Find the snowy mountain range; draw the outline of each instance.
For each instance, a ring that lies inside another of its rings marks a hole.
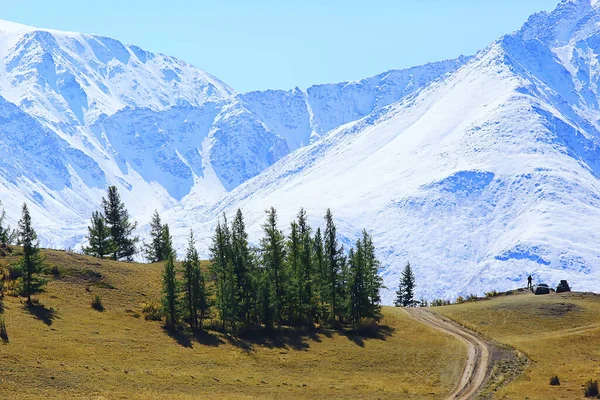
[[[388,304],[402,267],[410,260],[416,271],[419,296],[452,298],[457,295],[509,289],[522,285],[528,273],[550,284],[566,278],[576,290],[594,290],[600,282],[600,189],[600,4],[595,0],[564,0],[554,11],[535,14],[517,32],[504,36],[472,56],[383,73],[360,81],[316,85],[304,90],[270,90],[239,94],[216,78],[175,58],[142,50],[105,37],[41,29],[0,21],[0,197],[14,223],[23,201],[29,201],[38,231],[45,246],[63,247],[80,246],[90,213],[97,208],[107,185],[117,184],[135,219],[146,225],[155,208],[171,226],[176,242],[183,246],[190,227],[194,228],[205,255],[216,217],[243,209],[252,242],[259,240],[265,207],[276,206],[283,230],[301,207],[305,207],[314,225],[321,225],[326,207],[332,209],[345,243],[350,244],[364,227],[373,233],[382,263]]]

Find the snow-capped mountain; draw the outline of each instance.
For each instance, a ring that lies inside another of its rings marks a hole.
[[[23,147],[8,156],[12,164],[21,166],[0,175],[0,184],[5,194],[2,199],[8,209],[16,211],[23,200],[34,202],[33,211],[37,218],[46,222],[39,228],[52,234],[42,236],[45,245],[59,246],[78,244],[85,230],[87,216],[98,206],[106,184],[118,185],[127,202],[136,204],[135,215],[143,221],[156,208],[162,211],[174,207],[209,207],[237,186],[260,173],[286,155],[318,138],[331,128],[365,116],[377,108],[392,103],[461,65],[467,58],[436,63],[401,71],[393,71],[361,81],[316,86],[308,90],[270,91],[239,94],[212,76],[184,62],[165,55],[155,54],[100,36],[33,28],[0,20],[0,95],[3,101],[14,106],[50,140],[33,153],[25,142],[27,134],[4,125],[5,146],[11,149],[23,142]],[[55,164],[59,179],[49,174],[45,165],[63,152],[78,155],[79,163],[69,160]],[[4,119],[10,122],[13,117],[8,113]],[[82,159],[90,168],[81,168]],[[77,187],[77,194],[71,192],[70,187]]]
[[[403,264],[409,259],[416,268],[420,293],[429,297],[451,297],[493,289],[504,290],[521,285],[530,272],[541,281],[553,283],[566,278],[579,290],[594,290],[600,280],[600,242],[595,221],[600,220],[600,163],[597,70],[600,8],[586,0],[563,2],[554,12],[534,15],[520,31],[499,39],[456,70],[388,106],[377,108],[366,117],[336,128],[321,139],[296,151],[256,177],[237,187],[211,209],[196,209],[195,220],[210,221],[220,213],[232,214],[237,207],[244,209],[252,236],[258,238],[265,205],[273,205],[280,211],[282,221],[292,220],[300,205],[306,208],[314,224],[320,224],[326,207],[332,207],[349,244],[363,226],[373,230],[385,267],[383,273],[387,287],[395,288]],[[176,210],[169,217],[176,221],[195,210]],[[392,290],[384,298],[391,303]],[[547,35],[555,27],[555,35]]]
[[[535,14],[515,33],[504,36],[473,56],[389,72],[364,80],[285,91],[263,91],[240,94],[207,73],[166,55],[157,55],[98,36],[42,30],[0,21],[0,184],[0,198],[16,221],[21,201],[30,201],[43,243],[61,247],[80,243],[89,216],[109,183],[118,185],[135,218],[145,225],[155,207],[171,225],[176,241],[184,245],[188,229],[193,226],[204,252],[217,216],[243,208],[252,241],[258,240],[265,207],[276,206],[283,228],[303,206],[318,226],[327,207],[332,209],[344,242],[350,244],[363,227],[373,232],[384,267],[382,273],[390,290],[384,297],[388,303],[404,263],[410,260],[417,272],[418,294],[431,298],[514,288],[530,273],[549,284],[567,278],[576,290],[593,290],[600,282],[600,242],[594,221],[600,220],[600,145],[599,104],[600,5],[594,0],[565,0],[552,12]]]

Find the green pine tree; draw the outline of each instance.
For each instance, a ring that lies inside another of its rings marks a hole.
[[[0,246],[6,246],[12,243],[16,236],[16,232],[7,225],[5,220],[6,218],[6,213],[0,200]]]
[[[154,210],[150,224],[150,243],[144,243],[143,248],[143,252],[145,257],[149,263],[164,262],[168,257],[165,250],[166,245],[163,239],[163,225],[159,214],[157,210]]]
[[[302,207],[298,214],[298,227],[300,239],[300,299],[302,319],[306,322],[309,327],[312,327],[317,313],[317,298],[314,291],[313,282],[315,279],[315,272],[313,268],[313,242],[311,236],[311,227],[308,225],[306,212]]]
[[[192,291],[194,295],[194,316],[195,320],[194,325],[197,329],[202,330],[202,322],[208,315],[210,309],[209,294],[206,285],[204,275],[201,268],[197,252],[196,251],[193,261],[194,266],[193,269],[193,280]]]
[[[325,216],[326,226],[324,240],[325,283],[330,312],[329,317],[333,322],[339,315],[339,311],[338,297],[340,285],[340,279],[341,268],[340,264],[341,250],[338,244],[337,233],[331,210],[328,208]]]
[[[31,304],[31,295],[39,292],[46,283],[46,281],[38,276],[42,272],[43,264],[43,259],[40,254],[39,245],[36,233],[31,223],[31,217],[28,209],[27,204],[23,204],[22,213],[22,217],[19,223],[19,228],[18,232],[19,238],[19,244],[23,246],[23,255],[18,265],[23,273],[22,290],[23,295],[27,297],[28,304]]]
[[[210,269],[214,279],[217,293],[216,300],[216,305],[223,328],[228,325],[235,329],[238,304],[236,294],[236,289],[237,285],[235,277],[232,256],[231,235],[225,215],[223,223],[219,220],[216,227],[212,245],[210,248],[211,260],[211,264]]]
[[[284,248],[285,244],[283,233],[278,229],[277,224],[278,217],[275,209],[272,207],[266,211],[267,220],[263,225],[264,237],[260,239],[260,243],[262,259],[262,263],[266,271],[263,281],[268,283],[268,293],[263,293],[263,299],[268,298],[272,303],[272,315],[274,321],[281,325],[283,321],[284,297],[285,278],[284,276],[283,265],[285,258]]]
[[[327,284],[327,274],[325,266],[324,254],[323,239],[320,228],[317,228],[312,244],[313,250],[314,268],[313,281],[317,298],[316,303],[316,316],[321,320],[325,319],[327,315],[326,305],[329,292]]]
[[[172,238],[169,228],[168,224],[164,224],[162,227],[161,239],[162,245],[162,249],[161,247],[162,252],[160,256],[164,261],[171,257],[175,258],[176,254],[173,247]]]
[[[372,237],[366,230],[363,230],[361,242],[364,253],[365,269],[365,286],[367,297],[369,301],[367,316],[376,320],[380,320],[382,316],[381,309],[381,300],[380,291],[384,288],[383,279],[379,274],[379,270],[381,265],[375,254],[375,248]]]
[[[115,186],[109,186],[107,193],[107,197],[102,199],[102,205],[106,222],[110,229],[112,239],[115,245],[115,249],[112,256],[114,260],[126,259],[131,262],[136,252],[136,244],[139,239],[133,235],[133,231],[136,229],[137,223],[131,223],[129,219],[129,214],[123,203]]]
[[[300,241],[298,225],[296,221],[292,221],[290,225],[290,233],[286,241],[286,259],[284,265],[284,273],[286,286],[284,288],[285,297],[283,310],[288,319],[293,325],[301,323],[302,308],[304,305],[300,303],[301,297],[301,288],[302,270],[300,262]]]
[[[233,271],[235,275],[235,282],[237,283],[236,294],[239,304],[237,308],[237,319],[246,325],[251,323],[256,317],[257,292],[256,291],[256,274],[250,249],[248,242],[248,236],[245,229],[245,225],[242,211],[238,209],[231,227],[231,234],[233,265]]]
[[[195,270],[199,265],[199,260],[192,231],[191,230],[188,242],[188,247],[186,251],[186,255],[182,263],[183,277],[182,285],[183,289],[183,302],[187,312],[187,316],[191,329],[197,329],[198,317],[196,309],[196,300],[195,283],[196,275]]]
[[[189,323],[192,329],[202,329],[202,322],[209,310],[209,306],[206,286],[204,276],[201,270],[199,256],[195,246],[195,239],[192,231],[190,231],[190,236],[188,242],[188,247],[186,251],[186,256],[182,264],[183,274],[184,304],[187,310]]]
[[[407,263],[401,275],[399,282],[398,290],[396,292],[397,298],[396,296],[395,305],[399,307],[413,307],[416,303],[414,299],[415,278],[410,263]]]
[[[101,213],[97,211],[93,211],[90,223],[88,227],[88,233],[87,237],[88,242],[88,246],[83,248],[84,254],[103,259],[107,255],[113,254],[115,250],[115,246],[111,236],[110,228],[106,225],[106,221]]]
[[[165,263],[163,274],[162,291],[163,295],[162,300],[163,309],[166,316],[166,324],[169,329],[175,328],[178,320],[179,300],[178,302],[179,291],[174,260],[171,256]]]

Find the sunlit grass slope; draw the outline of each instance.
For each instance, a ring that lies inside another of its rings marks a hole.
[[[462,344],[411,319],[401,310],[386,307],[383,328],[376,339],[323,330],[312,333],[287,331],[283,336],[240,340],[212,331],[195,338],[188,335],[170,336],[159,322],[146,321],[139,314],[141,302],[159,300],[161,265],[130,264],[99,260],[76,254],[45,250],[46,264],[60,266],[61,278],[50,278],[45,292],[37,296],[42,306],[27,310],[22,299],[10,297],[4,299],[4,312],[10,343],[0,346],[0,398],[164,398],[406,398],[442,398],[451,390],[463,365],[465,352]],[[106,310],[100,313],[91,308],[90,303],[95,294],[100,294]],[[14,256],[0,258],[0,263],[6,264],[15,260]]]
[[[526,290],[517,294],[471,303],[436,308],[432,309],[499,342],[510,345],[523,352],[531,359],[532,363],[523,375],[507,386],[499,390],[495,397],[501,399],[570,399],[583,397],[582,385],[591,378],[595,380],[600,379],[600,296],[592,294],[571,293],[536,296]],[[549,384],[551,376],[557,374],[562,385],[553,387]]]

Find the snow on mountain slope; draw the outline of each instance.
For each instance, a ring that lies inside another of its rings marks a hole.
[[[181,104],[199,105],[208,100],[224,99],[234,94],[233,90],[212,76],[170,56],[147,52],[135,46],[126,46],[115,40],[101,36],[39,29],[0,20],[0,90],[4,97],[23,108],[27,112],[64,129],[71,125],[83,125],[91,123],[102,114],[111,114],[125,107],[146,107],[158,110]]]
[[[155,54],[100,36],[33,28],[0,20],[0,94],[38,121],[48,138],[45,154],[61,154],[64,146],[92,163],[101,173],[90,173],[76,163],[66,162],[54,171],[62,185],[48,186],[49,171],[37,168],[6,170],[3,177],[11,182],[26,180],[49,187],[43,191],[14,188],[19,194],[8,206],[16,208],[25,200],[39,203],[42,211],[56,217],[41,227],[41,232],[53,226],[70,226],[67,234],[52,234],[52,243],[72,244],[82,239],[89,214],[99,205],[103,187],[109,184],[116,184],[127,199],[145,198],[144,203],[136,202],[135,216],[144,221],[154,208],[163,210],[176,206],[210,206],[235,187],[258,174],[293,150],[298,149],[325,132],[320,126],[326,112],[311,106],[311,96],[301,90],[256,92],[240,95],[214,77],[179,60],[160,54]],[[403,71],[394,71],[358,82],[330,85],[335,94],[329,96],[326,84],[318,92],[329,99],[326,107],[353,109],[351,116],[359,119],[376,108],[390,103],[440,77],[465,61],[457,60],[432,64]],[[61,204],[66,209],[63,214],[45,206],[72,182],[81,182],[80,192],[86,193],[86,202],[69,204],[68,195]],[[22,135],[0,137],[1,145],[23,147],[10,155],[12,164],[27,165],[38,155],[33,148],[21,144]],[[354,87],[363,87],[362,91],[347,90]],[[358,110],[353,104],[362,104]],[[336,122],[327,125],[335,128]]]
[[[363,226],[373,232],[385,268],[386,302],[390,303],[403,264],[410,259],[416,269],[419,295],[446,298],[493,289],[503,290],[522,285],[527,274],[552,284],[567,278],[577,290],[594,290],[600,282],[600,243],[595,222],[600,219],[600,132],[596,129],[598,110],[595,83],[586,75],[566,66],[553,47],[526,33],[528,26],[497,41],[458,70],[413,95],[340,128],[312,144],[294,152],[258,176],[241,185],[210,209],[176,210],[168,217],[177,222],[193,214],[199,226],[211,226],[219,213],[232,214],[238,207],[244,209],[252,240],[258,240],[265,207],[277,207],[282,223],[288,223],[303,205],[315,224],[321,225],[326,206],[333,208],[346,243],[350,244]],[[561,25],[561,12],[573,27],[600,21],[589,1],[565,1],[550,17],[553,25]],[[571,30],[575,36],[569,43],[595,43],[598,37],[594,30],[582,40],[579,30]]]

